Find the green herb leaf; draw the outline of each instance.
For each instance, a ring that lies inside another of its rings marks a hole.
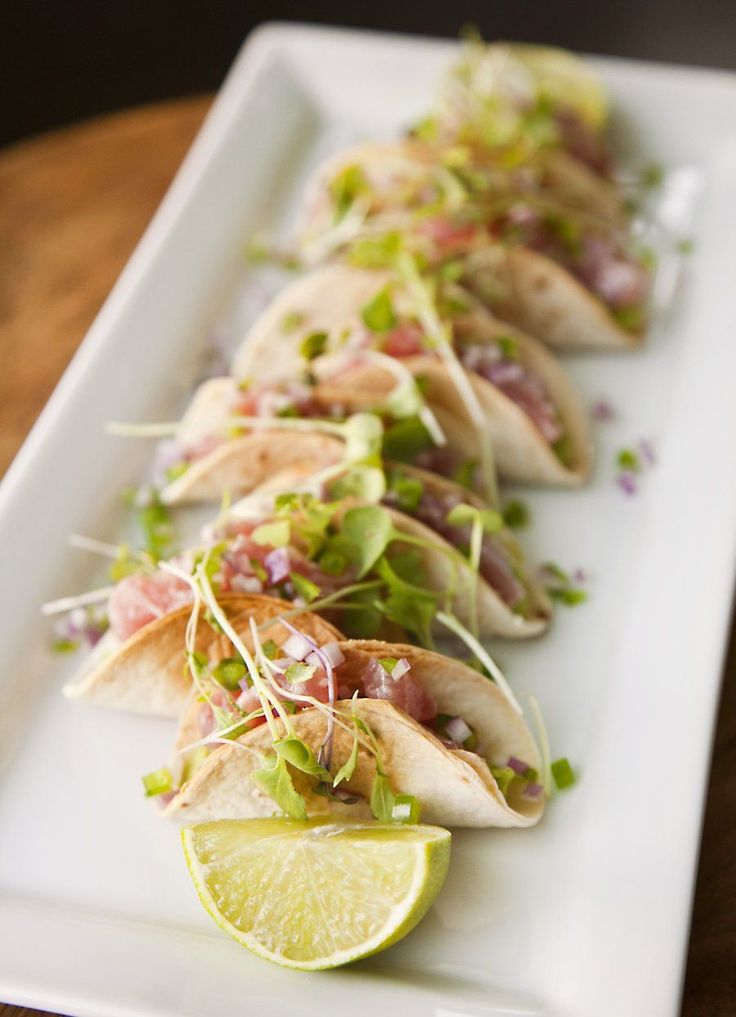
[[[398,662],[398,658],[388,657],[379,658],[379,663],[384,670],[389,674],[392,674],[394,668]]]
[[[431,628],[437,609],[437,595],[402,579],[384,557],[377,564],[376,570],[386,583],[389,591],[383,603],[379,605],[386,617],[411,633],[415,634],[425,646],[432,646]]]
[[[376,506],[363,506],[349,509],[343,518],[340,533],[350,548],[351,559],[358,568],[358,578],[362,578],[376,563],[393,537],[393,527],[389,513],[383,508]]]
[[[190,467],[190,463],[186,461],[182,461],[171,465],[166,468],[165,473],[166,480],[168,483],[172,483],[180,477],[184,475]]]
[[[370,802],[371,809],[376,819],[383,822],[391,822],[393,818],[393,811],[395,799],[388,777],[379,771],[374,778],[371,791]]]
[[[137,523],[142,532],[146,549],[156,561],[171,556],[174,533],[172,520],[168,508],[161,502],[159,492],[154,488],[146,488],[127,492],[125,497],[126,503],[135,509]]]
[[[412,416],[397,421],[386,429],[383,439],[383,452],[386,457],[397,461],[410,463],[414,461],[419,453],[434,446],[431,435],[421,420],[418,416]]]
[[[329,494],[331,498],[342,499],[351,496],[365,502],[378,502],[383,498],[386,488],[386,480],[383,470],[379,467],[355,465],[330,485]]]
[[[303,797],[295,788],[285,758],[281,755],[275,754],[264,759],[264,763],[270,764],[252,772],[251,776],[288,816],[303,820],[307,818],[306,804]]]
[[[296,736],[291,736],[274,743],[274,748],[279,756],[296,768],[320,780],[330,780],[330,774],[322,765],[318,763],[313,751],[308,745]]]
[[[446,517],[446,521],[451,525],[455,526],[472,525],[476,520],[480,520],[484,533],[493,534],[503,529],[504,521],[500,513],[494,510],[478,509],[466,503],[462,503],[453,507]]]
[[[385,286],[370,301],[365,304],[361,310],[361,317],[364,323],[372,332],[381,334],[389,331],[396,326],[396,317],[390,295],[389,286]]]
[[[357,197],[368,190],[368,184],[359,166],[353,165],[345,168],[334,177],[330,183],[328,188],[335,210],[335,221],[339,222],[349,210]]]
[[[337,772],[332,783],[332,787],[336,787],[344,781],[349,781],[352,777],[356,767],[358,758],[359,745],[357,737],[354,740],[352,749],[350,755],[343,765]]]
[[[564,789],[573,785],[576,779],[575,774],[567,758],[563,757],[551,763],[550,768],[556,787],[560,790]]]
[[[392,265],[401,247],[401,235],[397,232],[391,232],[376,238],[364,238],[356,240],[349,249],[346,260],[353,265],[368,268],[386,268]]]
[[[328,341],[328,334],[323,331],[317,331],[308,334],[302,340],[299,347],[299,354],[305,360],[310,361],[322,355],[325,351]]]
[[[308,665],[302,662],[295,662],[286,669],[285,674],[287,681],[291,684],[296,684],[308,681],[315,673],[317,669],[315,665]]]
[[[395,496],[398,507],[403,511],[410,513],[414,512],[419,507],[424,491],[424,486],[420,480],[395,470],[388,477],[389,489]]]
[[[261,524],[252,532],[251,537],[254,542],[261,546],[271,546],[275,548],[283,547],[288,545],[291,533],[290,522],[286,519],[280,519],[273,522]]]
[[[354,592],[342,602],[346,608],[341,617],[340,628],[349,637],[359,639],[371,639],[378,633],[384,616],[376,603],[376,590],[362,590]]]

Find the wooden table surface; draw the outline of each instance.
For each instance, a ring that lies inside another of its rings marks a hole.
[[[196,98],[117,114],[34,139],[0,152],[0,352],[4,358],[0,377],[0,475],[6,469],[147,224],[208,108],[209,98]],[[695,900],[682,1017],[734,1017],[736,1013],[736,638],[732,634],[715,746]],[[19,1017],[37,1012],[0,1003],[0,1017]],[[641,775],[655,784],[661,775]]]

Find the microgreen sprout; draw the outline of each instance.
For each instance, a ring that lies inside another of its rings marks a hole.
[[[587,578],[583,570],[579,568],[575,569],[572,576],[554,563],[548,562],[541,566],[540,575],[542,581],[549,596],[566,606],[571,607],[577,606],[587,600],[588,594],[586,590],[580,588],[578,584],[586,582]]]
[[[452,614],[445,612],[438,612],[436,617],[438,621],[462,640],[480,662],[501,690],[517,713],[522,714],[522,709],[502,671],[478,639],[469,632]]]
[[[488,433],[488,427],[484,412],[470,381],[453,348],[449,326],[439,317],[431,287],[421,276],[415,259],[404,251],[397,256],[397,267],[416,310],[417,317],[428,340],[434,346],[444,363],[477,433],[481,458],[481,466],[488,498],[492,505],[498,503],[498,496],[493,452]]]

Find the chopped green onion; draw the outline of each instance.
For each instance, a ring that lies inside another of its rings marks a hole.
[[[269,660],[274,660],[278,656],[279,648],[273,639],[267,639],[262,645],[263,655]]]
[[[144,788],[146,797],[151,797],[166,793],[172,790],[173,786],[173,778],[169,768],[162,768],[141,777]]]
[[[504,357],[505,358],[511,360],[519,360],[519,350],[518,341],[511,336],[501,336],[496,340]]]
[[[223,686],[229,690],[233,691],[239,687],[239,682],[246,674],[246,668],[244,663],[238,658],[223,658],[215,667],[212,673],[214,678]]]
[[[616,454],[616,463],[619,469],[638,473],[641,469],[641,461],[639,455],[633,450],[629,448],[623,448]]]
[[[517,775],[514,770],[509,767],[491,767],[491,772],[497,784],[502,795],[506,797],[511,783]]]
[[[523,502],[519,500],[512,500],[505,505],[503,509],[503,518],[506,526],[512,529],[520,529],[529,525],[531,514],[528,506]]]
[[[52,643],[52,649],[54,653],[63,654],[74,652],[79,648],[79,642],[71,639],[58,639]]]
[[[420,806],[415,796],[407,794],[399,794],[394,796],[393,805],[391,811],[391,822],[404,823],[414,825],[419,823],[420,815]]]
[[[321,591],[317,584],[302,575],[293,571],[290,575],[290,579],[298,596],[302,598],[307,603],[314,601],[319,595]]]
[[[364,323],[372,332],[381,334],[390,331],[396,324],[396,317],[390,295],[388,285],[379,291],[361,310],[361,316]]]
[[[575,774],[567,758],[563,757],[551,763],[550,768],[556,787],[560,790],[564,789],[573,785],[576,779]]]
[[[328,340],[328,334],[323,331],[317,331],[308,334],[302,340],[299,347],[299,354],[305,360],[310,361],[322,355],[325,351]]]
[[[296,329],[304,320],[304,316],[301,312],[295,311],[290,311],[283,316],[281,323],[281,331],[284,333],[288,333]]]

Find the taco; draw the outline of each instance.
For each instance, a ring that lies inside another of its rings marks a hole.
[[[212,501],[219,502],[226,493],[233,499],[241,498],[284,471],[290,472],[298,465],[305,476],[341,462],[345,457],[347,428],[341,438],[330,425],[361,411],[379,413],[383,421],[383,442],[385,451],[449,476],[461,474],[482,489],[481,477],[470,476],[466,423],[451,410],[440,405],[435,414],[445,442],[439,447],[416,415],[394,417],[389,402],[396,381],[381,376],[379,386],[354,385],[351,379],[332,378],[326,385],[301,381],[252,382],[245,387],[233,377],[212,378],[201,385],[182,419],[175,438],[159,447],[157,475],[162,503],[170,505]]]
[[[187,664],[186,633],[192,613],[192,595],[189,585],[168,573],[158,570],[152,573],[137,575],[117,584],[117,599],[110,605],[111,617],[110,628],[96,645],[80,670],[62,690],[68,698],[134,712],[175,718],[179,716],[191,695],[192,683]],[[293,605],[267,597],[231,593],[220,595],[218,599],[238,633],[247,643],[250,639],[249,620],[256,610],[262,622],[277,617]],[[211,660],[233,657],[230,642],[215,627],[202,623],[197,629],[196,652]],[[339,631],[327,621],[309,613],[299,620],[305,632],[321,640],[339,638]],[[280,624],[268,628],[265,637],[282,642],[289,635]]]
[[[564,151],[548,151],[527,164],[509,166],[475,143],[444,147],[410,138],[396,141],[364,143],[335,153],[316,168],[305,188],[302,218],[298,228],[301,253],[308,263],[320,260],[339,246],[349,244],[364,226],[366,235],[378,229],[412,231],[439,220],[441,216],[484,203],[500,207],[525,199],[532,203],[546,203],[585,215],[615,229],[625,226],[626,217],[622,199],[612,184]]]
[[[545,805],[538,750],[521,714],[496,684],[461,662],[408,645],[368,641],[336,641],[320,647],[302,639],[298,629],[284,648],[296,654],[271,661],[258,658],[264,682],[294,710],[266,724],[262,698],[248,685],[224,714],[219,703],[192,702],[183,718],[177,741],[177,790],[165,810],[166,816],[192,821],[272,815],[275,804],[292,814],[328,814],[351,818],[386,817],[387,800],[408,808],[421,807],[422,820],[453,826],[525,827],[538,822]],[[218,721],[229,732],[241,730],[234,745],[218,744]],[[282,765],[278,788],[268,776],[270,767]],[[338,700],[330,704],[330,687]]]
[[[591,174],[588,186],[571,183],[567,193],[558,181],[579,179],[561,173],[542,175],[548,187],[527,182],[540,174],[539,164],[516,169],[501,179],[481,168],[469,149],[444,151],[415,143],[395,144],[345,152],[346,165],[329,181],[319,176],[308,199],[301,245],[305,263],[313,264],[338,251],[351,264],[373,267],[391,260],[399,244],[430,264],[456,273],[499,317],[522,328],[546,344],[560,348],[611,348],[632,346],[642,334],[646,321],[650,282],[649,262],[628,236],[621,208],[610,185]]]
[[[477,37],[465,41],[459,60],[450,70],[434,108],[413,130],[413,135],[444,145],[476,143],[497,159],[511,165],[526,165],[551,154],[566,153],[601,177],[610,177],[611,163],[604,134],[609,114],[607,93],[599,77],[583,60],[564,50],[521,43],[498,42],[487,44]]]
[[[233,369],[238,377],[257,377],[262,383],[275,382],[293,371],[300,349],[311,335],[323,336],[323,355],[310,360],[309,367],[324,388],[340,385],[352,408],[384,398],[393,384],[390,357],[421,381],[426,401],[437,415],[449,412],[453,421],[464,421],[466,458],[473,458],[480,441],[490,440],[500,477],[529,482],[575,486],[586,480],[591,470],[592,442],[582,402],[557,361],[534,340],[490,316],[477,300],[454,284],[432,285],[417,276],[410,286],[396,272],[372,271],[335,263],[315,271],[288,286],[253,326],[235,357]],[[435,330],[447,329],[452,339],[454,366],[439,354],[437,336],[427,331],[435,321]],[[299,325],[285,333],[280,326],[285,314],[299,314]],[[381,366],[370,356],[375,349],[385,356]]]

